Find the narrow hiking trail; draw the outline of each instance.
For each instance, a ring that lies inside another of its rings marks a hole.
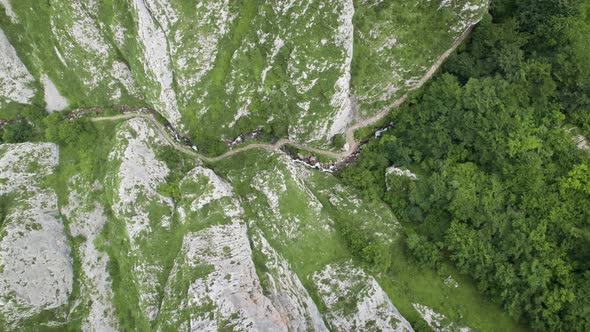
[[[454,41],[450,48],[437,58],[435,62],[417,84],[401,97],[375,115],[371,117],[364,119],[347,129],[345,136],[348,147],[347,151],[343,152],[343,159],[346,158],[359,148],[359,142],[355,141],[354,132],[361,128],[366,127],[378,122],[384,118],[390,113],[392,109],[397,108],[403,104],[407,99],[410,93],[420,88],[429,80],[430,80],[444,62],[465,40],[471,33],[475,25],[471,25]]]
[[[164,139],[178,151],[188,154],[208,162],[216,162],[242,152],[254,149],[264,149],[272,151],[279,151],[282,146],[289,144],[301,149],[314,150],[313,152],[320,153],[337,159],[340,154],[335,152],[309,148],[286,139],[282,139],[273,144],[254,143],[230,150],[218,156],[212,157],[205,156],[185,146],[180,144],[172,138],[164,126],[150,114],[136,113],[127,114],[105,117],[99,117],[90,119],[94,122],[112,121],[135,118],[141,118],[149,120],[155,125],[158,132]]]
[[[139,113],[131,113],[113,116],[92,118],[92,122],[111,121],[140,117],[151,121],[166,141],[179,151],[193,156],[207,162],[216,162],[232,156],[238,153],[254,149],[265,149],[271,151],[280,151],[282,146],[287,145],[291,145],[299,149],[305,150],[333,158],[340,162],[344,161],[353,155],[360,148],[361,143],[355,140],[354,133],[358,129],[372,125],[384,119],[393,109],[398,107],[406,101],[410,93],[422,87],[437,71],[444,62],[463,42],[470,34],[474,26],[472,25],[463,32],[453,43],[450,48],[437,58],[435,62],[415,86],[411,88],[408,92],[388,106],[376,114],[368,118],[359,121],[345,131],[346,147],[345,151],[337,152],[310,147],[308,147],[288,139],[281,139],[274,144],[254,143],[233,149],[218,156],[212,157],[205,156],[175,141],[170,135],[162,123],[156,120],[151,114]]]

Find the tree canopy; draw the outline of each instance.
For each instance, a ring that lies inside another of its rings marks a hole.
[[[448,259],[478,282],[480,288],[503,306],[516,319],[527,321],[536,330],[590,331],[590,152],[576,147],[571,127],[576,127],[584,135],[590,134],[590,42],[590,1],[503,0],[493,2],[491,13],[476,28],[469,42],[450,59],[436,78],[392,116],[393,128],[364,147],[357,163],[339,173],[345,181],[363,190],[368,196],[385,200],[408,227],[407,246],[421,262],[435,267],[441,258]],[[385,179],[385,168],[391,165],[408,168],[418,174],[418,181],[403,178]]]

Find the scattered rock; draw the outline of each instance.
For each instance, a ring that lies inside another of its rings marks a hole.
[[[460,327],[455,324],[448,319],[443,315],[434,311],[430,308],[424,305],[413,303],[412,305],[414,308],[426,322],[429,326],[434,332],[468,332],[472,330],[468,327]]]
[[[44,95],[46,106],[45,108],[47,112],[51,112],[60,111],[64,110],[68,105],[67,99],[62,96],[57,89],[57,88],[47,75],[42,75],[42,81],[44,88]]]
[[[384,331],[413,331],[411,326],[393,305],[385,293],[372,276],[366,274],[362,269],[355,267],[351,260],[340,264],[329,264],[320,271],[313,274],[313,281],[319,295],[326,307],[326,318],[332,329],[339,331],[367,330],[369,328]]]
[[[107,221],[103,207],[91,198],[91,190],[81,194],[74,189],[69,193],[68,205],[62,209],[62,213],[69,221],[70,234],[74,237],[82,237],[83,241],[76,247],[81,261],[81,275],[79,276],[81,305],[89,311],[82,325],[83,331],[98,331],[105,332],[118,330],[118,323],[113,302],[113,294],[111,280],[107,267],[109,263],[109,257],[104,251],[100,251],[95,243]],[[70,188],[75,186],[100,189],[100,187],[89,183],[85,183],[78,178],[73,178],[71,182]]]

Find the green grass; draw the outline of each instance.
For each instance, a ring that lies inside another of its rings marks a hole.
[[[187,110],[183,115],[183,121],[190,128],[189,132],[194,142],[199,146],[208,148],[207,154],[214,155],[222,153],[226,150],[224,143],[220,139],[220,134],[230,137],[237,137],[240,133],[255,130],[257,125],[239,123],[233,128],[219,129],[233,120],[234,114],[227,109],[226,102],[237,110],[237,104],[234,96],[227,95],[226,88],[231,80],[232,71],[239,71],[253,81],[259,74],[252,71],[247,59],[240,53],[240,49],[244,47],[244,42],[253,38],[254,34],[252,23],[259,5],[254,1],[239,1],[230,4],[230,11],[238,14],[237,18],[232,22],[228,33],[218,41],[218,51],[212,68],[207,74],[199,89],[203,89],[207,94],[205,104],[199,107],[206,107],[210,110],[201,117],[196,116],[199,110],[192,107],[190,102],[187,106]],[[208,33],[207,31],[195,31],[195,34]],[[231,83],[239,85],[240,81]],[[212,27],[212,33],[217,33]],[[204,127],[202,123],[210,124]],[[246,57],[251,57],[247,53]],[[236,61],[241,62],[236,65]]]
[[[106,173],[107,156],[111,145],[117,123],[109,122],[94,123],[97,130],[93,132],[92,139],[78,142],[60,147],[60,162],[55,172],[44,181],[43,185],[54,189],[57,195],[59,206],[66,206],[69,194],[73,189],[82,192],[89,192],[92,181],[103,177]],[[80,283],[83,277],[81,267],[79,246],[87,239],[72,236],[69,231],[70,221],[62,216],[73,261],[74,283],[73,291],[68,300],[68,305],[62,310],[66,311],[73,307],[74,303],[80,300],[86,301],[80,291]],[[88,306],[80,305],[68,315],[67,321],[63,321],[63,325],[59,326],[56,330],[76,331],[80,329],[82,320],[88,315]],[[51,321],[47,313],[40,316],[31,318],[29,323],[23,321],[22,326],[29,326],[33,331],[43,322]],[[74,188],[70,180],[77,176],[81,176],[87,186]]]
[[[128,143],[123,139],[114,140],[121,121],[92,123],[97,128],[92,138],[62,146],[60,150],[60,165],[55,174],[48,179],[46,185],[56,189],[61,207],[67,203],[68,195],[73,189],[84,193],[97,180],[105,188],[93,191],[84,204],[92,205],[95,200],[105,208],[108,221],[97,241],[98,248],[108,253],[109,259],[108,271],[112,282],[114,295],[113,302],[122,330],[152,330],[158,323],[149,321],[139,304],[140,294],[149,290],[141,288],[135,268],[139,263],[162,267],[162,273],[157,274],[158,282],[157,291],[160,303],[164,298],[164,290],[184,236],[189,230],[195,231],[208,225],[220,222],[215,211],[206,211],[202,214],[210,214],[214,217],[196,216],[196,220],[203,219],[202,223],[181,223],[177,216],[167,207],[140,196],[136,204],[145,208],[151,221],[152,232],[135,241],[141,250],[133,250],[129,239],[125,221],[114,215],[110,207],[117,199],[118,178],[111,176],[118,173],[119,164],[118,160],[110,160],[108,156],[114,146]],[[153,146],[158,156],[164,160],[171,169],[170,183],[179,190],[181,186],[179,180],[194,166],[195,160],[182,154],[172,153],[169,148]],[[77,250],[80,240],[69,237],[75,262],[75,280],[81,280]],[[75,330],[83,317],[87,314],[82,306],[72,317],[64,326]],[[171,224],[167,229],[160,225],[163,216],[171,216]],[[82,187],[74,187],[70,179],[81,176]],[[77,285],[70,301],[70,305],[80,297]],[[193,190],[204,189],[193,185]],[[66,219],[65,224],[67,229],[70,222]],[[178,196],[178,204],[183,200]],[[223,205],[216,208],[223,210]]]
[[[60,162],[56,171],[47,181],[46,185],[50,186],[55,189],[59,200],[59,204],[63,206],[67,201],[68,194],[72,188],[68,188],[68,182],[73,177],[79,175],[88,180],[102,179],[107,174],[108,168],[108,155],[112,146],[116,128],[119,122],[111,121],[91,123],[96,129],[93,135],[89,137],[83,142],[77,142],[64,146],[60,146]],[[75,188],[81,190],[87,190],[87,188]]]
[[[468,277],[462,275],[448,264],[444,264],[437,272],[429,268],[422,268],[412,257],[411,253],[407,252],[403,245],[399,244],[394,252],[395,262],[390,273],[377,275],[377,279],[405,318],[412,322],[418,322],[421,318],[412,306],[412,302],[426,305],[435,311],[444,315],[458,326],[467,326],[477,331],[527,331],[531,329],[514,321],[499,306],[485,298],[477,289],[473,281]],[[445,285],[444,281],[449,275],[458,282],[459,287],[455,288]]]
[[[107,214],[109,222],[104,227],[99,241],[102,245],[102,249],[107,252],[109,257],[108,272],[112,281],[113,295],[113,304],[119,321],[120,327],[124,330],[132,330],[136,329],[145,331],[149,331],[150,325],[143,313],[139,305],[140,292],[137,286],[137,281],[136,276],[132,273],[135,261],[131,255],[129,241],[126,236],[127,231],[124,223],[118,221],[113,216],[111,211]]]
[[[68,195],[72,188],[68,188],[68,184],[71,178],[78,175],[84,177],[93,178],[103,173],[100,166],[104,164],[104,157],[109,148],[110,140],[115,124],[111,123],[100,123],[100,130],[95,131],[91,141],[85,141],[87,145],[69,145],[60,147],[60,163],[52,175],[42,179],[41,186],[54,189],[57,195],[59,206],[64,206],[67,202]],[[40,329],[50,331],[80,331],[81,322],[88,313],[88,307],[81,305],[72,310],[76,301],[81,300],[80,285],[82,278],[81,262],[78,248],[86,239],[79,237],[73,237],[69,231],[70,221],[62,217],[65,227],[68,244],[71,249],[70,254],[72,258],[74,279],[73,288],[66,305],[55,309],[46,310],[25,319],[19,322],[19,328],[24,331],[36,331]],[[27,163],[27,172],[35,172],[40,166],[36,160],[22,160]],[[93,165],[93,167],[85,169],[84,165]],[[90,188],[77,188],[79,190],[86,191]],[[47,326],[48,322],[56,326]],[[19,208],[18,204],[12,208]],[[96,144],[87,144],[91,142]],[[22,209],[27,209],[21,206]]]
[[[9,193],[5,193],[5,194],[0,195],[0,229],[1,229],[3,225],[6,218],[10,212],[12,207],[13,207],[15,202],[14,203],[15,198],[13,194]],[[2,234],[0,234],[0,241],[2,237]]]
[[[188,124],[197,145],[208,147],[210,155],[226,151],[219,139],[220,130],[232,137],[255,128],[265,121],[268,114],[277,114],[280,135],[284,135],[294,113],[286,112],[296,108],[293,88],[288,86],[285,70],[289,54],[294,45],[304,45],[321,35],[320,30],[331,31],[333,27],[316,26],[307,34],[301,34],[282,50],[273,69],[269,72],[262,96],[271,96],[272,102],[262,101],[259,95],[254,95],[251,116],[242,120],[232,129],[219,129],[234,118],[222,102],[229,100],[234,109],[233,96],[226,95],[225,88],[232,70],[247,71],[250,79],[258,78],[264,66],[265,55],[258,49],[232,62],[232,57],[245,40],[253,40],[253,22],[259,5],[253,1],[241,1],[238,6],[239,15],[229,34],[220,41],[219,53],[208,77],[210,94],[205,104],[213,110],[200,120],[193,115],[194,111],[188,105],[182,121]],[[246,215],[254,219],[254,226],[262,231],[272,244],[292,265],[295,271],[322,309],[308,277],[326,264],[351,257],[351,253],[338,233],[329,234],[318,227],[328,218],[341,219],[351,211],[332,209],[324,195],[322,202],[326,207],[321,214],[322,220],[307,211],[307,199],[291,180],[287,180],[288,192],[280,197],[280,213],[284,216],[300,216],[311,227],[304,229],[296,241],[283,238],[272,239],[275,227],[281,227],[281,218],[255,217],[268,213],[269,206],[260,194],[252,202],[245,199],[254,193],[250,185],[261,169],[273,170],[279,164],[275,159],[258,160],[261,154],[252,152],[239,155],[213,166],[221,174],[246,177],[232,183],[244,205]],[[442,282],[446,276],[430,270],[418,268],[401,246],[395,253],[393,272],[378,279],[402,314],[414,323],[420,319],[411,306],[413,302],[425,304],[447,315],[452,321],[482,330],[520,330],[496,306],[483,300],[469,280],[449,271],[462,286],[458,289],[448,289]],[[111,102],[104,99],[108,94],[104,86],[91,93],[81,86],[79,73],[60,64],[53,53],[54,40],[45,37],[50,28],[43,17],[51,14],[47,4],[24,0],[13,6],[17,12],[24,13],[31,5],[40,14],[26,19],[24,27],[9,25],[4,13],[0,13],[0,23],[28,66],[37,78],[46,70],[73,105]],[[100,243],[110,256],[109,269],[115,292],[115,305],[123,329],[151,330],[153,326],[147,320],[138,304],[141,291],[132,272],[138,258],[130,254],[130,246],[124,221],[115,218],[109,208],[116,194],[113,189],[117,184],[114,180],[105,191],[96,194],[96,199],[105,205],[109,221],[103,232]],[[389,3],[389,11],[398,15],[384,18],[358,9],[355,19],[359,33],[367,20],[387,20],[393,25],[400,43],[412,42],[421,43],[416,49],[404,48],[391,53],[414,74],[422,73],[416,66],[430,62],[438,52],[443,52],[455,36],[444,29],[452,18],[446,13],[429,15],[408,7],[408,2]],[[118,165],[108,161],[108,153],[113,145],[116,123],[96,123],[97,135],[91,144],[61,147],[60,166],[50,185],[58,192],[61,206],[72,189],[67,182],[72,176],[81,175],[90,183],[94,180],[103,180],[107,174],[117,171]],[[164,285],[177,255],[183,235],[210,225],[226,222],[221,203],[192,216],[200,222],[181,226],[174,215],[171,229],[163,230],[152,224],[158,231],[140,244],[147,261],[164,267],[165,272],[160,275],[159,284]],[[143,73],[143,66],[139,61],[140,47],[134,38],[127,37],[126,44],[113,57],[129,63],[136,79],[147,88],[146,94],[150,100],[157,100],[158,86]],[[175,204],[182,204],[183,193],[200,191],[203,184],[180,182],[189,167],[182,161],[166,160],[173,173],[159,192],[175,197]],[[321,118],[329,110],[325,106],[333,90],[332,84],[338,73],[331,71],[323,75],[320,85],[303,97],[311,100],[315,113],[309,117],[309,123]],[[365,45],[362,38],[356,38],[353,82],[357,91],[363,93],[363,86],[383,77],[370,58],[373,72],[363,72],[364,52],[368,52],[372,45]],[[119,13],[130,12],[129,3],[107,0],[100,7],[100,19],[108,26],[113,22],[122,23],[133,35],[134,31],[133,16]],[[207,267],[193,271],[182,271],[174,290],[179,298],[189,282],[207,272]],[[311,181],[315,183],[314,194],[322,196],[321,192],[338,183],[331,177],[314,175]],[[155,204],[148,204],[151,219],[155,222],[170,211]],[[366,226],[373,231],[384,228],[382,222],[392,218],[385,213],[376,213],[385,220],[369,219]],[[341,55],[328,48],[309,54],[315,58],[338,59]],[[356,132],[354,137],[363,138],[372,134],[377,125]],[[369,113],[383,106],[385,102],[362,107]],[[255,252],[254,260],[257,267],[264,267],[264,260]],[[7,107],[6,116],[11,119],[19,110]],[[69,238],[75,252],[80,239]],[[75,271],[79,275],[79,258],[75,258]],[[384,209],[365,202],[367,209]],[[73,321],[67,327],[77,329],[79,324]],[[35,102],[42,106],[42,98],[37,94]],[[184,1],[180,4],[186,9],[189,3]],[[94,94],[98,96],[96,100],[87,99]],[[168,305],[173,308],[176,303],[173,299]],[[64,21],[71,19],[65,11]],[[156,325],[165,321],[163,316]],[[34,43],[39,50],[31,49]],[[262,25],[271,30],[275,27]]]
[[[132,105],[145,104],[139,98],[129,95],[119,83],[111,82],[110,75],[106,75],[108,79],[100,80],[95,88],[84,84],[84,79],[91,80],[96,74],[87,66],[86,62],[97,64],[106,60],[105,67],[101,66],[99,70],[101,74],[109,73],[111,64],[118,62],[129,63],[128,59],[133,59],[137,58],[135,51],[130,47],[131,52],[122,52],[114,46],[110,49],[107,58],[98,58],[98,55],[79,45],[64,32],[77,19],[76,14],[68,2],[56,2],[52,3],[30,0],[14,1],[12,6],[19,19],[19,23],[13,24],[3,11],[0,12],[0,25],[23,62],[37,81],[33,84],[37,93],[33,99],[33,106],[44,107],[43,90],[40,79],[43,74],[48,75],[56,86],[62,95],[68,99],[70,109],[87,106],[106,106],[112,104],[113,86],[118,86],[122,88],[122,96],[116,102]],[[57,36],[67,40],[75,45],[71,50],[71,54],[67,58],[67,64],[62,63],[56,53],[56,49],[64,53],[64,44],[57,40]],[[107,23],[112,20],[113,10],[109,11],[109,1],[100,4],[100,19]],[[112,32],[107,29],[100,32],[108,44],[113,42]],[[52,25],[58,30],[57,34],[52,33]],[[112,4],[113,8],[121,5]],[[130,22],[127,18],[122,22]]]
[[[127,235],[126,224],[114,217],[110,209],[113,193],[109,183],[103,180],[118,168],[118,162],[109,160],[108,156],[115,143],[116,131],[120,122],[104,122],[92,123],[96,128],[92,137],[60,146],[60,164],[55,173],[47,179],[45,185],[53,188],[57,194],[60,207],[67,204],[69,193],[75,190],[82,193],[89,191],[95,181],[104,185],[106,190],[95,190],[90,193],[85,206],[92,206],[94,201],[99,202],[105,209],[108,221],[97,241],[98,247],[107,252],[110,258],[108,269],[112,282],[114,294],[113,301],[122,329],[148,329],[150,325],[138,305],[141,290],[137,286],[137,276],[131,273],[137,263],[136,256],[132,253]],[[182,237],[182,232],[157,233],[155,238],[142,244],[145,250],[145,255],[160,263],[165,269],[175,257],[174,248],[179,246],[178,241]],[[72,238],[68,231],[68,237],[74,259],[75,287],[69,302],[70,306],[80,298],[79,283],[82,277],[79,266],[78,247],[82,239]],[[80,322],[87,314],[86,307],[82,304],[66,323],[65,328],[78,331]],[[162,211],[154,204],[148,206],[151,217],[156,220],[167,211]],[[80,187],[75,187],[71,179],[80,176]],[[68,230],[70,221],[64,218],[64,224]],[[166,276],[162,276],[161,282],[165,282]]]
[[[172,281],[171,294],[163,302],[161,308],[161,312],[158,318],[157,328],[160,330],[177,330],[180,323],[188,321],[196,315],[206,315],[211,313],[216,309],[213,305],[208,303],[200,306],[191,306],[183,307],[182,304],[190,286],[196,279],[206,279],[207,275],[214,271],[214,266],[203,264],[190,268],[185,264],[183,255],[179,255],[179,259],[175,262],[180,268],[176,272],[174,279]]]
[[[321,73],[307,68],[309,64],[342,62],[345,56],[343,50],[331,42],[323,44],[322,40],[332,40],[338,28],[338,12],[342,4],[330,3],[320,8],[318,3],[303,4],[310,7],[304,14],[298,4],[285,16],[275,14],[275,5],[256,1],[234,1],[229,4],[229,15],[237,15],[227,28],[228,32],[219,39],[213,67],[204,77],[201,83],[191,87],[181,87],[178,78],[195,76],[195,68],[181,68],[182,57],[200,46],[195,36],[206,36],[218,33],[216,25],[195,13],[194,1],[172,1],[170,6],[178,11],[179,20],[170,26],[168,41],[178,50],[171,55],[171,69],[175,76],[173,86],[177,93],[182,120],[188,135],[211,156],[226,152],[221,137],[230,138],[263,126],[266,134],[284,138],[297,121],[308,124],[302,128],[301,140],[306,140],[334,111],[329,105],[336,80],[342,74],[339,68],[322,68]],[[86,86],[83,81],[94,77],[86,62],[100,63],[105,59],[107,64],[97,69],[102,73],[109,73],[111,63],[122,62],[128,65],[140,89],[140,96],[134,97],[125,92],[118,102],[132,105],[159,104],[161,87],[146,70],[142,60],[144,47],[138,39],[137,18],[131,3],[111,0],[101,1],[92,17],[101,27],[100,35],[110,47],[106,59],[100,58],[80,45],[65,32],[78,17],[70,2],[51,3],[23,0],[12,4],[20,22],[14,25],[4,13],[0,12],[0,24],[23,61],[37,80],[35,86],[38,92],[32,103],[40,108],[44,105],[42,88],[38,81],[42,74],[47,74],[74,108],[78,106],[106,106],[112,103],[113,87],[109,79],[101,80],[96,87]],[[421,0],[417,2],[401,1],[386,1],[377,6],[362,6],[355,0],[355,40],[352,70],[352,83],[355,93],[362,95],[391,74],[389,63],[394,58],[403,74],[398,85],[412,77],[420,77],[433,60],[446,49],[458,34],[447,29],[459,20],[451,9],[439,7],[439,2]],[[300,94],[296,91],[290,76],[293,68],[319,79],[310,91]],[[242,118],[232,127],[227,126],[242,105],[239,99],[244,96],[251,99],[250,114]],[[286,43],[274,58],[265,82],[261,83],[261,72],[270,64],[270,53],[277,35]],[[398,41],[396,47],[376,57],[373,51],[393,35]],[[361,111],[370,114],[391,101],[380,102],[361,100]],[[59,59],[54,49],[64,52],[67,43],[74,43],[65,66]],[[324,137],[309,144],[328,148],[333,142]],[[122,43],[116,39],[114,25],[126,29]],[[309,102],[312,111],[306,113],[297,105],[301,102]],[[259,31],[270,34],[264,44],[260,43]],[[376,26],[378,31],[376,38],[365,38]],[[225,90],[231,82],[237,87],[232,93]],[[459,8],[464,4],[463,0],[452,3]],[[398,97],[407,90],[403,88],[394,95]],[[175,40],[177,31],[181,33],[180,41]],[[275,118],[267,123],[270,116]]]

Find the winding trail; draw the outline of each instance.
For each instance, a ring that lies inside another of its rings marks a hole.
[[[155,125],[157,130],[165,140],[168,143],[173,146],[176,150],[193,156],[208,162],[216,162],[242,152],[254,149],[264,149],[272,151],[280,151],[281,147],[287,144],[292,145],[300,149],[303,149],[329,156],[336,159],[340,154],[335,152],[318,149],[309,148],[286,139],[282,139],[273,144],[254,143],[230,150],[218,156],[212,157],[205,156],[187,147],[180,144],[173,139],[168,132],[165,127],[150,114],[140,113],[129,113],[127,114],[105,117],[99,117],[90,119],[94,122],[112,121],[136,118],[142,118],[150,121]]]
[[[90,119],[94,122],[112,121],[136,118],[142,118],[150,121],[155,125],[158,132],[165,140],[169,144],[179,151],[193,156],[207,162],[216,162],[241,152],[254,149],[265,149],[273,151],[279,151],[280,147],[286,144],[292,144],[288,139],[282,139],[273,144],[254,143],[228,151],[221,155],[214,157],[205,156],[175,141],[170,135],[162,123],[156,120],[151,114],[139,113],[129,113],[127,114],[105,117],[99,117]]]
[[[158,131],[165,139],[170,144],[178,151],[188,154],[207,162],[216,162],[245,151],[256,149],[265,149],[271,151],[280,151],[281,147],[287,144],[297,148],[333,158],[340,162],[345,160],[352,156],[360,147],[361,143],[355,140],[354,133],[358,129],[372,125],[383,119],[389,114],[391,110],[400,106],[407,100],[409,93],[418,89],[424,85],[436,72],[444,62],[463,42],[470,34],[473,29],[474,24],[465,30],[453,43],[450,48],[437,58],[435,62],[415,86],[410,89],[407,93],[379,112],[371,117],[359,121],[355,124],[347,129],[345,133],[346,143],[348,147],[345,151],[337,152],[310,147],[305,146],[288,139],[282,139],[273,144],[254,143],[233,149],[215,157],[208,157],[196,152],[191,149],[176,142],[170,135],[162,123],[156,120],[151,114],[137,113],[131,113],[107,117],[92,118],[92,122],[110,121],[140,117],[151,121],[156,127]]]
[[[378,113],[371,117],[364,119],[347,129],[345,137],[348,145],[348,150],[342,153],[341,159],[344,159],[348,157],[359,148],[359,142],[355,141],[354,132],[359,129],[373,124],[383,119],[389,114],[391,110],[400,106],[406,101],[410,93],[420,88],[429,80],[430,80],[444,62],[465,40],[471,33],[475,25],[471,25],[454,41],[450,48],[437,58],[435,62],[415,86],[411,88],[408,92]]]

